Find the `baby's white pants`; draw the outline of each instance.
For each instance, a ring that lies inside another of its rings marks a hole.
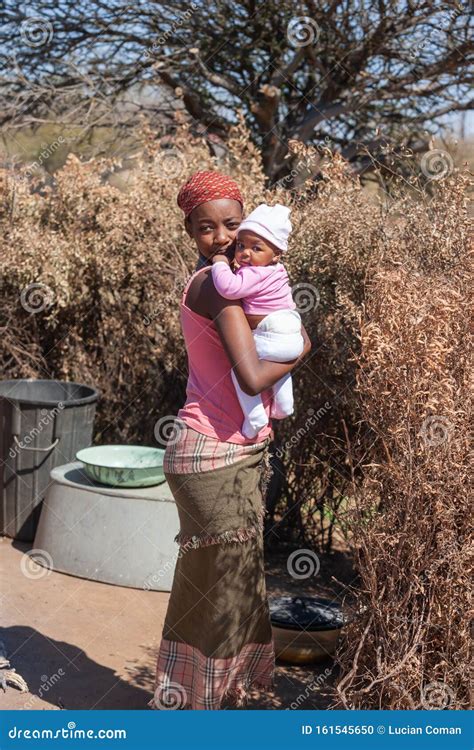
[[[304,342],[301,332],[301,318],[298,312],[289,309],[276,311],[268,314],[257,326],[252,332],[254,337],[257,352],[259,359],[281,362],[287,362],[297,358],[303,352]],[[241,388],[232,369],[232,377],[235,388],[244,416],[242,431],[245,436],[249,438],[255,437],[268,421],[260,394],[253,396],[245,393]],[[271,418],[280,419],[293,414],[293,392],[291,375],[289,373],[274,384],[272,388],[273,397],[270,413]]]

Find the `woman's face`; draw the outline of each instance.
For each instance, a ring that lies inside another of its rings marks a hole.
[[[217,199],[201,204],[194,209],[185,221],[185,227],[188,234],[195,242],[200,253],[205,257],[209,259],[217,253],[224,253],[233,246],[239,225],[242,220],[242,208],[240,202],[230,199]]]

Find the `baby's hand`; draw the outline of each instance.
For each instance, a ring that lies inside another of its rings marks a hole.
[[[211,259],[213,263],[220,262],[218,261],[223,261],[230,265],[230,262],[228,257],[224,254],[219,253],[214,255]]]

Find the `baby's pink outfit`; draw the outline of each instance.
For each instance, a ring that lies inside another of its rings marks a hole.
[[[268,266],[243,266],[234,274],[224,260],[213,264],[212,273],[215,287],[221,295],[227,299],[242,299],[243,309],[246,314],[262,315],[279,310],[296,308],[290,288],[288,275],[284,265],[280,263]]]
[[[269,266],[243,266],[234,274],[226,261],[218,261],[212,265],[212,274],[215,288],[226,299],[242,299],[243,310],[247,314],[266,315],[252,332],[259,358],[277,362],[287,362],[297,358],[303,352],[304,342],[301,333],[301,319],[293,299],[287,272],[283,264],[279,262]],[[242,390],[232,369],[232,378],[244,417],[242,432],[248,438],[254,438],[268,422],[268,418],[259,395],[251,396]],[[270,415],[277,420],[293,414],[293,393],[291,375],[289,373],[274,384],[272,388],[273,399]]]

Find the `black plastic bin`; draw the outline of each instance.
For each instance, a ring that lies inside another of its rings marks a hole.
[[[74,460],[77,450],[91,446],[96,405],[100,394],[97,389],[83,384],[56,380],[17,379],[0,381],[0,479],[1,501],[0,533],[22,541],[33,541],[38,523],[42,501],[49,484],[51,469]]]

